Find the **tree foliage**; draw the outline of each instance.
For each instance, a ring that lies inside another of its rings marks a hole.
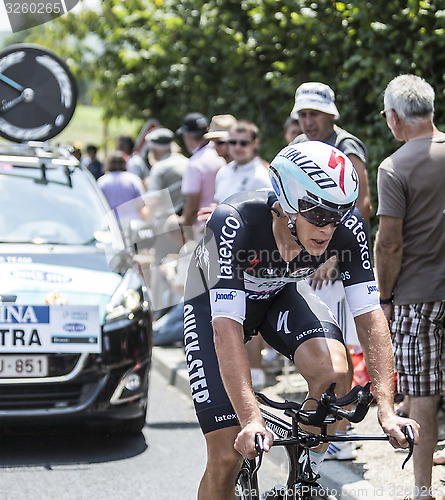
[[[339,124],[362,139],[369,149],[371,186],[375,199],[375,172],[380,161],[398,147],[379,113],[386,84],[397,74],[409,72],[423,76],[436,90],[436,124],[445,123],[445,98],[443,90],[445,59],[445,0],[356,0],[349,2],[320,0],[103,0],[100,12],[84,11],[76,15],[71,13],[29,34],[33,39],[52,47],[69,61],[78,76],[91,82],[93,99],[104,106],[107,117],[124,116],[130,118],[156,117],[164,126],[176,129],[183,115],[190,111],[199,111],[210,118],[213,114],[228,113],[254,121],[261,130],[262,155],[270,160],[283,144],[283,124],[292,108],[295,89],[304,81],[323,81],[334,89],[341,116]]]

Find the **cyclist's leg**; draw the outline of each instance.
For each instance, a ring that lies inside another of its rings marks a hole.
[[[242,461],[242,457],[234,448],[233,444],[240,429],[239,425],[235,427],[229,427],[210,432],[205,435],[207,450],[207,461],[206,468],[199,487],[198,496],[198,500],[219,499],[224,500],[230,498],[234,498],[235,484],[236,480]]]
[[[240,429],[238,420],[224,388],[221,378],[213,340],[213,330],[211,321],[208,294],[204,294],[185,301],[184,308],[184,343],[192,397],[199,422],[205,436],[207,448],[207,463],[205,471],[199,490],[199,499],[224,499],[234,497],[235,481],[243,458],[234,450],[234,441]]]
[[[303,281],[294,286],[288,285],[278,295],[260,327],[260,331],[267,342],[292,360],[301,374],[307,380],[309,391],[308,397],[319,398],[332,382],[336,382],[336,394],[341,397],[348,390],[349,368],[342,334],[332,314],[326,306],[320,301],[307,282]],[[329,428],[329,432],[335,432],[338,423]],[[318,451],[324,451],[328,445],[323,445]],[[309,401],[307,407],[314,406],[315,402]]]

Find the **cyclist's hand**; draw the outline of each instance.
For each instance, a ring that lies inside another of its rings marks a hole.
[[[395,448],[408,448],[408,444],[405,436],[402,430],[404,426],[409,425],[412,427],[414,434],[414,443],[417,444],[419,439],[419,433],[420,425],[415,420],[398,416],[394,414],[384,419],[379,419],[382,427],[385,432],[389,437],[390,444]]]
[[[258,454],[255,448],[255,435],[258,433],[262,435],[264,440],[264,451],[268,452],[273,442],[273,436],[271,432],[267,430],[263,423],[252,422],[246,425],[238,434],[235,440],[234,447],[244,457],[251,459],[255,458]]]

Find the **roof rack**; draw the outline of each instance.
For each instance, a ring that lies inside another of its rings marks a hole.
[[[18,161],[24,166],[30,166],[39,167],[41,161],[48,162],[47,167],[50,168],[51,164],[58,165],[62,165],[73,168],[79,165],[78,160],[74,158],[66,147],[58,145],[54,146],[47,142],[43,142],[29,141],[31,142],[20,144],[0,144],[0,156],[6,157],[7,161]]]

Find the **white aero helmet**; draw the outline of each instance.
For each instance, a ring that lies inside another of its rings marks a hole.
[[[319,206],[329,211],[343,213],[346,217],[354,209],[358,195],[358,177],[352,163],[346,155],[336,148],[325,143],[317,141],[309,141],[301,143],[292,144],[281,150],[272,161],[269,170],[272,186],[284,211],[290,213],[296,213],[300,211],[300,201],[306,201]]]

